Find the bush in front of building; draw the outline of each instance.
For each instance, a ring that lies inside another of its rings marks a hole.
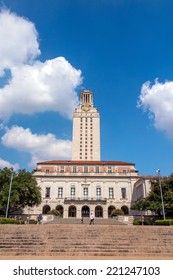
[[[151,221],[143,221],[145,222],[139,221],[135,221],[134,220],[133,225],[153,225],[153,222]]]
[[[164,220],[157,220],[155,221],[155,225],[164,225],[168,226],[173,225],[173,219],[168,219]]]
[[[48,210],[47,214],[51,214],[57,216],[61,216],[61,214],[58,210],[54,209],[53,209],[49,211]]]
[[[112,209],[111,216],[112,217],[122,215],[124,214],[122,210],[120,209],[114,209],[113,211]]]
[[[17,220],[10,218],[8,218],[0,217],[0,224],[23,224],[26,222],[23,220]]]

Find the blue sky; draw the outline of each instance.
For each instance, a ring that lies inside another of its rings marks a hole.
[[[71,159],[72,113],[78,102],[79,93],[84,89],[88,89],[94,92],[94,106],[98,108],[101,116],[101,160],[119,160],[135,163],[140,175],[151,175],[156,173],[156,169],[160,168],[162,175],[168,175],[173,172],[173,1],[163,0],[68,0],[5,0],[1,2],[0,25],[0,167],[9,166],[31,170],[36,167],[37,161],[56,159]]]

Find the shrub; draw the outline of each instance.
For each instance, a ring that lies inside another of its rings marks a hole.
[[[29,224],[37,224],[37,221],[33,219],[30,219],[29,222]]]
[[[111,216],[111,217],[114,216],[123,215],[124,214],[122,210],[120,209],[114,209],[113,211],[112,209]]]
[[[134,220],[133,225],[143,225],[141,224],[146,225],[152,225],[154,224],[150,221],[144,221],[143,223],[140,221],[135,221]]]
[[[49,211],[48,210],[47,214],[51,214],[56,216],[60,216],[61,215],[59,211],[55,209],[53,209]]]
[[[24,220],[17,220],[9,218],[6,218],[0,217],[0,224],[24,224],[25,223]]]
[[[168,225],[173,225],[173,219],[168,219],[166,220],[156,220],[155,223],[157,225],[165,225],[170,226]]]
[[[134,225],[140,225],[142,223],[138,221],[134,221],[133,224]]]

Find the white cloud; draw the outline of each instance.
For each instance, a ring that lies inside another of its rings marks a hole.
[[[165,83],[161,83],[156,80],[154,85],[152,85],[148,82],[144,83],[142,87],[141,92],[139,99],[138,107],[140,107],[144,110],[149,112],[149,116],[154,122],[154,126],[159,130],[165,132],[167,136],[173,140],[173,81],[166,81]]]
[[[15,163],[16,164],[13,164],[7,161],[2,159],[1,157],[0,160],[0,168],[2,169],[6,167],[9,168],[13,168],[15,170],[19,169],[19,164]]]
[[[51,60],[49,60],[43,63],[38,61],[33,65],[24,65],[13,68],[12,73],[12,79],[9,84],[2,89],[0,89],[0,118],[4,119],[8,119],[11,115],[15,113],[28,114],[32,114],[36,112],[55,111],[60,113],[65,116],[70,118],[78,101],[76,91],[75,93],[75,88],[80,84],[81,80],[80,76],[81,72],[72,67],[63,57],[59,57]]]
[[[25,129],[23,127],[15,126],[14,126],[10,129],[6,129],[6,132],[2,138],[2,144],[7,147],[14,148],[19,151],[26,152],[30,154],[31,155],[31,159],[30,166],[31,166],[35,167],[37,162],[42,161],[56,159],[70,159],[71,157],[71,141],[68,140],[56,139],[55,135],[49,133],[49,134],[44,135],[32,134],[31,130],[29,128]]]
[[[40,53],[38,42],[38,36],[37,32],[33,23],[28,20],[24,18],[20,17],[13,13],[11,13],[7,10],[1,10],[0,13],[0,71],[0,75],[4,74],[3,73],[4,69],[10,69],[14,66],[19,65],[25,63],[31,63],[33,59],[39,55]]]
[[[42,62],[35,59],[40,52],[38,42],[37,32],[33,24],[29,21],[7,11],[2,11],[0,14],[0,42],[4,42],[0,46],[0,74],[6,69],[9,69],[11,73],[11,78],[5,86],[0,89],[0,119],[7,121],[14,113],[25,114],[32,114],[37,112],[54,111],[58,112],[62,115],[71,118],[75,107],[77,106],[78,101],[76,89],[82,82],[81,71],[76,69],[63,57],[59,57]]]

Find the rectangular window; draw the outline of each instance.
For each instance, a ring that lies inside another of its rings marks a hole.
[[[46,169],[46,173],[48,174],[49,173],[49,169]]]
[[[84,188],[83,191],[83,195],[86,200],[88,197],[88,188]]]
[[[61,166],[60,169],[60,173],[64,173],[64,166]]]
[[[114,195],[113,188],[109,188],[109,198],[114,198]]]
[[[45,192],[45,198],[50,198],[50,187],[46,187]]]
[[[84,173],[88,173],[88,166],[84,166]]]
[[[99,166],[96,166],[95,171],[97,173],[99,173]]]
[[[62,198],[63,196],[63,188],[62,187],[58,187],[58,198]]]
[[[108,173],[112,173],[112,167],[110,166],[108,166]]]
[[[77,170],[76,166],[73,166],[73,173],[76,173],[77,171]]]
[[[96,197],[97,199],[101,198],[101,189],[102,188],[98,187],[96,189]]]
[[[121,188],[121,193],[122,199],[126,199],[126,188]]]
[[[75,187],[71,187],[70,193],[71,197],[71,198],[75,198]]]

